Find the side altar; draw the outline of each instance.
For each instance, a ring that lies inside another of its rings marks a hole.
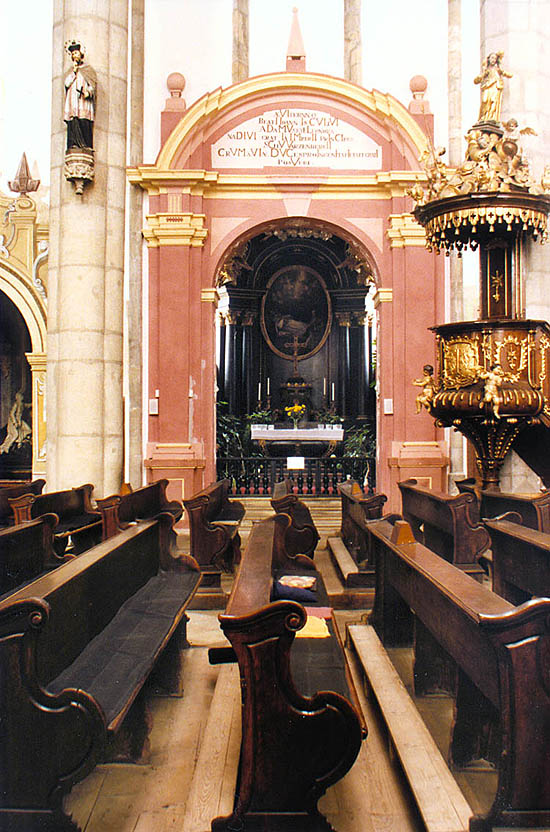
[[[284,424],[278,425],[251,425],[251,438],[259,443],[260,447],[270,456],[318,456],[325,457],[333,454],[337,447],[338,443],[342,442],[344,437],[344,429],[339,425],[321,425],[313,423],[302,427],[290,427]],[[313,453],[309,453],[311,444]]]

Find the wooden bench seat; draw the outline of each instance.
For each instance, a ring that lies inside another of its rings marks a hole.
[[[7,485],[0,487],[0,528],[14,525],[15,521],[13,509],[9,500],[25,494],[30,494],[37,495],[41,493],[45,484],[45,479],[38,479],[31,482],[20,483],[12,485]]]
[[[402,499],[402,516],[409,524],[416,540],[445,559],[480,579],[484,573],[477,560],[490,546],[490,539],[487,531],[479,520],[479,505],[474,495],[466,493],[450,496],[420,486],[414,478],[398,483]]]
[[[109,758],[138,760],[147,732],[144,697],[139,695],[154,669],[159,684],[171,694],[182,695],[179,668],[180,647],[185,646],[186,608],[200,581],[199,565],[189,556],[174,557],[175,536],[172,530],[173,517],[167,514],[131,527],[0,600],[0,671],[2,675],[0,735],[0,828],[53,831],[77,829],[63,813],[61,799],[71,786],[87,775],[97,763]]]
[[[434,689],[446,689],[455,694],[455,716],[450,747],[450,758],[453,765],[464,767],[482,759],[494,763],[498,774],[498,785],[495,800],[486,816],[476,816],[470,820],[470,832],[489,832],[495,827],[520,827],[542,829],[550,825],[550,780],[547,776],[550,715],[550,689],[546,657],[550,650],[549,616],[550,599],[537,599],[516,607],[414,540],[411,529],[406,522],[381,520],[368,527],[373,538],[376,562],[376,596],[370,622],[385,645],[405,645],[415,641],[414,679],[416,692],[422,694]]]
[[[291,554],[305,554],[312,557],[320,538],[309,509],[292,490],[292,484],[289,479],[275,483],[271,503],[272,507],[276,514],[284,513],[289,515],[292,520],[292,525],[287,532],[286,541],[287,551]]]
[[[351,646],[358,658],[367,683],[368,695],[376,701],[387,729],[389,741],[408,783],[427,832],[466,832],[472,812],[430,733],[392,663],[373,627],[369,625],[349,625],[347,630]]]
[[[162,479],[134,490],[126,488],[124,494],[110,496],[96,501],[97,505],[102,517],[102,535],[104,540],[119,532],[131,523],[144,519],[152,518],[163,512],[168,512],[172,514],[175,522],[179,521],[183,512],[183,504],[175,500],[169,501],[166,496],[166,489],[169,483],[168,479]]]
[[[228,816],[214,818],[211,827],[213,832],[240,828],[270,832],[329,830],[329,826],[317,809],[317,801],[327,788],[347,772],[355,760],[365,731],[361,717],[348,696],[335,692],[335,688],[347,686],[344,660],[329,620],[329,639],[300,638],[299,633],[309,619],[304,606],[294,600],[272,600],[273,576],[293,569],[296,559],[289,563],[281,562],[282,547],[274,545],[275,537],[283,536],[291,521],[284,515],[276,515],[254,525],[241,561],[226,610],[220,617],[220,623],[239,664],[242,694],[242,734],[238,788],[232,813]],[[309,570],[302,569],[302,574],[317,575],[310,560]],[[316,600],[326,604],[325,595]]]
[[[455,482],[460,493],[473,493],[481,504],[479,510],[481,518],[494,518],[512,512],[516,515],[516,520],[524,526],[550,534],[550,491],[535,493],[514,493],[481,489],[474,478]]]
[[[55,513],[58,517],[58,524],[55,531],[54,546],[58,554],[64,554],[70,539],[72,543],[72,553],[79,554],[102,540],[102,520],[101,513],[92,507],[93,484],[85,484],[81,486],[67,490],[43,493],[38,495],[24,494],[15,498],[8,498],[17,524],[39,517],[47,513]]]
[[[53,546],[53,540],[54,530],[57,523],[57,516],[53,514],[47,514],[33,521],[0,530],[0,595],[7,593],[26,582],[31,580],[43,573],[65,562],[65,557],[56,555]]]
[[[203,586],[219,587],[221,571],[231,571],[240,558],[240,542],[239,527],[245,513],[244,504],[235,500],[229,500],[231,480],[223,480],[211,484],[188,499],[183,501],[189,520],[190,536],[190,551],[197,561],[204,575]]]

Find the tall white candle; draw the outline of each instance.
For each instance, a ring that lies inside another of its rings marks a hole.
[[[270,377],[268,377],[267,380],[267,395],[271,394],[270,393]]]
[[[261,382],[259,382],[258,385],[258,401],[261,401]]]
[[[326,396],[326,387],[327,381],[325,376],[323,379],[323,395]]]
[[[335,397],[335,385],[333,381],[331,389],[331,400],[334,401]]]

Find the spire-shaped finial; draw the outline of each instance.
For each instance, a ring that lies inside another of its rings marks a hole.
[[[26,154],[24,152],[23,154],[14,180],[8,182],[8,185],[11,191],[19,193],[21,195],[36,191],[40,184],[40,180],[32,178],[27,160]]]
[[[293,15],[288,46],[286,66],[287,71],[302,72],[306,72],[306,63],[305,50],[301,31],[298,19],[298,10],[296,6],[293,9]]]

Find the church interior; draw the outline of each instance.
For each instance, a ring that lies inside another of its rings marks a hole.
[[[318,0],[318,10],[337,23],[329,41],[343,62],[309,67],[314,38],[307,13],[281,5],[287,47],[276,66],[253,72],[260,0],[189,0],[183,11],[177,0],[54,0],[51,5],[51,123],[48,178],[23,150],[0,198],[0,832],[494,832],[550,829],[550,297],[546,286],[550,187],[550,115],[546,58],[550,32],[550,0],[419,0],[400,20],[382,16],[388,86],[370,83],[366,69],[377,13],[363,0]],[[391,65],[398,57],[408,82],[405,98],[390,90]],[[178,22],[195,51],[170,53]],[[397,47],[410,13],[416,25],[405,56]],[[421,74],[429,55],[438,77]]]

